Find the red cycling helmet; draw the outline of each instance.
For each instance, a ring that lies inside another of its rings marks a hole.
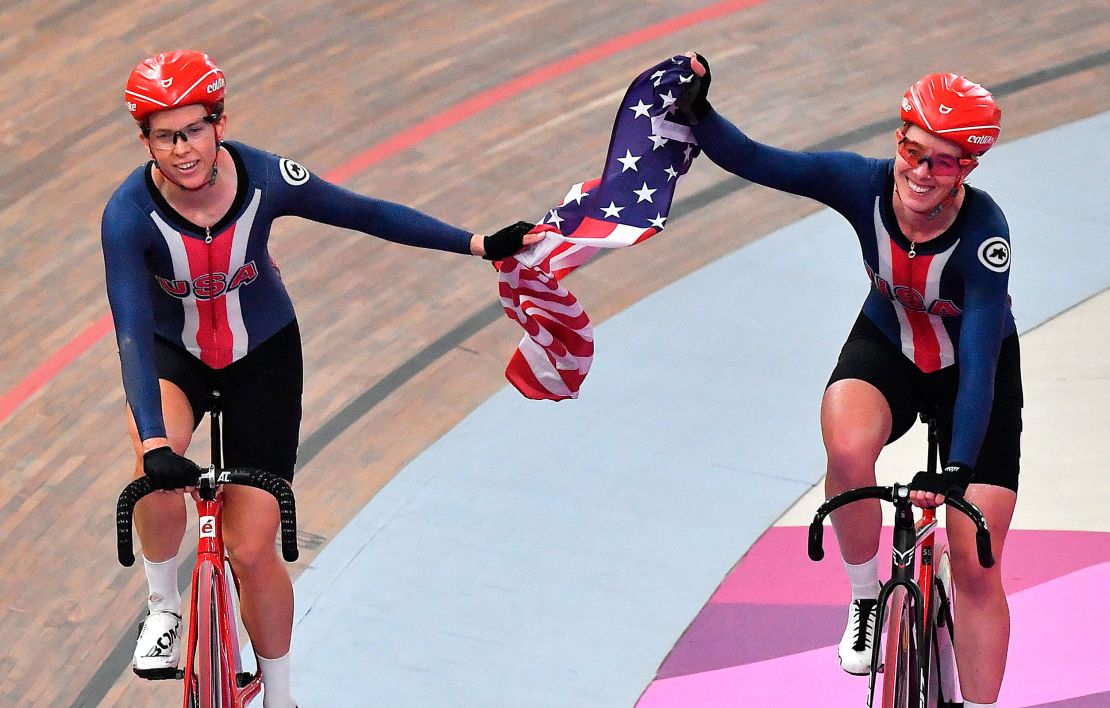
[[[180,106],[198,104],[205,106],[211,115],[221,113],[225,90],[225,76],[208,55],[194,50],[180,50],[162,53],[149,58],[137,65],[128,78],[125,89],[125,105],[136,121],[142,125],[151,114]]]
[[[981,86],[959,75],[948,73],[935,73],[921,78],[906,91],[902,100],[900,114],[903,121],[915,125],[936,136],[960,145],[969,155],[980,156],[994,145],[1000,133],[1001,113],[991,93]]]

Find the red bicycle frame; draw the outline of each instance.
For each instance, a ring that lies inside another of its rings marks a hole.
[[[192,697],[197,696],[196,708],[208,708],[216,697],[200,695],[210,688],[199,685],[198,666],[208,674],[205,680],[220,684],[211,688],[220,692],[219,701],[212,707],[243,708],[262,690],[260,674],[247,674],[242,671],[237,625],[229,576],[234,582],[234,575],[227,564],[222,533],[222,490],[216,489],[210,500],[196,493],[199,537],[196,562],[192,577],[187,649],[184,676],[186,680],[184,708],[194,708]],[[216,637],[206,636],[209,646],[200,646],[201,621],[210,623],[203,634],[210,632],[213,619],[217,629]],[[213,640],[217,643],[215,656],[204,656],[203,651],[211,652]],[[203,653],[198,657],[197,648]]]

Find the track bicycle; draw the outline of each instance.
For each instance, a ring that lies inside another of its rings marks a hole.
[[[958,684],[953,641],[955,634],[953,590],[949,546],[935,540],[937,522],[935,509],[923,509],[921,517],[916,523],[907,485],[896,484],[853,489],[827,500],[818,510],[810,526],[808,554],[815,562],[824,558],[822,520],[835,509],[865,499],[877,499],[892,503],[895,509],[891,577],[881,588],[877,602],[876,636],[889,618],[882,648],[877,638],[873,645],[869,679],[868,707],[873,706],[877,676],[883,674],[881,708],[956,708],[963,705],[955,699]],[[976,526],[976,547],[979,563],[988,568],[994,565],[989,529],[983,515],[975,505],[961,497],[945,496],[945,505],[966,515]],[[935,473],[939,454],[935,419],[922,414],[922,421],[928,425],[928,473]]]
[[[295,502],[291,488],[282,478],[262,470],[242,468],[223,468],[218,393],[214,393],[210,410],[212,463],[199,477],[193,496],[197,506],[199,539],[189,602],[189,618],[184,669],[169,669],[163,672],[145,672],[142,677],[150,679],[184,679],[184,708],[245,708],[262,690],[261,674],[243,671],[239,646],[235,603],[239,586],[227,558],[222,533],[222,489],[225,484],[235,484],[261,489],[273,495],[279,506],[282,554],[287,563],[298,559]],[[119,497],[117,504],[117,548],[119,563],[129,568],[135,561],[132,543],[132,517],[135,503],[154,490],[148,477],[140,477],[128,484]]]

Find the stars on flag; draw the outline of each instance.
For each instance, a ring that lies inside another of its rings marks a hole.
[[[628,109],[634,111],[634,117],[646,117],[650,118],[649,110],[653,104],[645,104],[641,98],[635,106],[629,106]]]
[[[607,218],[620,218],[620,213],[625,207],[616,206],[612,200],[608,207],[603,207],[602,211]]]
[[[577,183],[572,187],[570,192],[567,195],[564,203],[569,203],[571,200],[580,205],[584,197],[588,196],[591,192],[583,192],[582,189],[583,183]]]
[[[634,171],[638,171],[636,164],[641,158],[641,156],[633,156],[630,151],[631,150],[626,149],[626,155],[622,158],[617,158],[617,161],[623,164],[622,173],[630,169]]]
[[[632,192],[638,196],[637,203],[645,201],[653,203],[652,196],[658,189],[649,189],[649,187],[645,181],[640,189]]]
[[[591,230],[579,231],[583,221],[591,219],[634,229],[661,230],[666,221],[676,182],[688,168],[698,149],[689,143],[689,131],[682,117],[677,114],[677,98],[694,77],[688,65],[683,61],[665,64],[650,71],[626,95],[618,114],[602,179],[573,186],[561,204],[547,214],[543,222],[566,235],[580,234],[579,238],[598,238]]]

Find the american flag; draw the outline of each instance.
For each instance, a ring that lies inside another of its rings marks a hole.
[[[507,379],[527,398],[557,400],[576,397],[591,365],[594,352],[592,323],[575,297],[559,281],[589,260],[602,248],[620,248],[640,243],[664,229],[677,180],[686,172],[699,151],[689,128],[675,104],[695,79],[688,56],[675,56],[643,72],[630,85],[618,110],[602,177],[573,185],[559,205],[549,210],[532,231],[545,234],[545,238],[514,257],[493,263],[499,273],[500,298],[506,315],[526,330],[505,371]]]

